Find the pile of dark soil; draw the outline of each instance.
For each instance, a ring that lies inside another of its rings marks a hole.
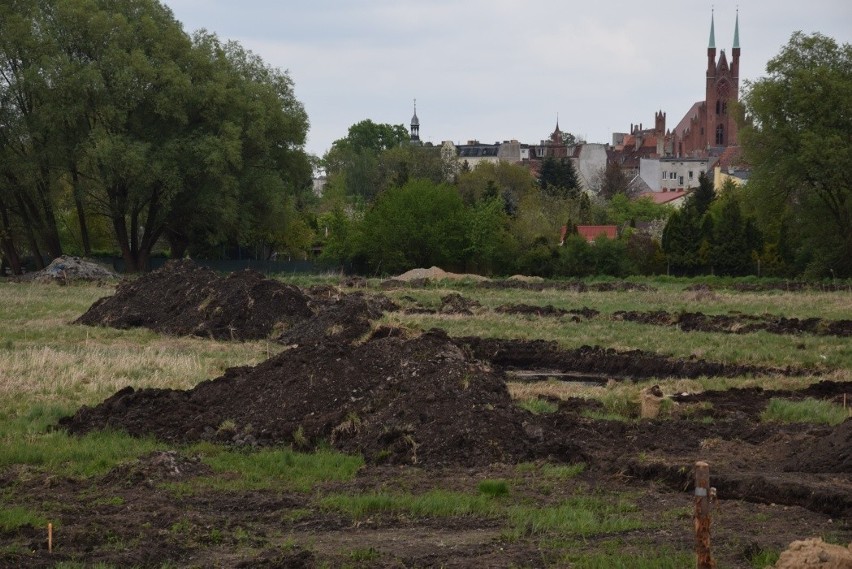
[[[478,301],[466,298],[458,293],[451,293],[441,298],[442,304],[439,312],[443,314],[453,314],[472,315],[474,309],[481,307],[481,305]]]
[[[826,473],[837,473],[852,474],[852,418],[835,427],[826,427],[823,432],[809,439],[801,441],[782,469],[793,472]]]
[[[259,273],[250,270],[233,273],[225,278],[188,260],[169,261],[164,267],[133,280],[124,280],[117,288],[115,295],[99,300],[74,323],[122,328],[143,327],[171,335],[193,335],[229,340],[245,340],[266,338],[276,330],[285,329],[314,315],[307,298],[298,288],[265,278]]]
[[[495,312],[507,314],[515,314],[535,316],[560,317],[567,315],[573,315],[575,321],[580,321],[581,317],[585,319],[590,319],[595,317],[600,313],[597,310],[586,307],[579,309],[565,309],[557,308],[552,305],[541,306],[524,304],[509,304],[496,307]]]
[[[399,310],[398,306],[389,299],[382,296],[370,296],[357,292],[337,298],[332,302],[324,302],[318,309],[317,315],[294,325],[282,334],[276,341],[286,344],[309,344],[332,340],[343,343],[352,343],[370,332],[373,321],[379,319],[384,311]]]
[[[292,444],[307,450],[326,440],[343,452],[360,452],[372,463],[440,465],[485,465],[495,462],[513,462],[548,456],[570,462],[582,460],[576,446],[533,424],[535,417],[513,404],[502,377],[485,369],[437,329],[413,339],[401,338],[398,330],[384,329],[372,339],[355,347],[334,340],[289,349],[255,367],[231,368],[219,379],[204,382],[188,391],[125,388],[94,408],[85,407],[59,423],[73,433],[116,427],[136,436],[152,435],[167,441],[185,442],[215,440],[254,445]]]
[[[586,346],[568,350],[560,348],[557,342],[540,340],[513,340],[472,337],[461,337],[454,340],[461,346],[471,351],[474,356],[501,370],[550,371],[565,373],[599,374],[603,383],[610,377],[636,379],[673,377],[686,378],[696,378],[702,376],[735,377],[745,375],[764,375],[779,374],[794,376],[815,372],[789,368],[773,368],[751,365],[713,362],[698,358],[690,359],[680,359],[663,356],[640,350],[623,351]]]

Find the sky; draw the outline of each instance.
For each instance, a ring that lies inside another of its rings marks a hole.
[[[409,125],[416,98],[421,140],[438,144],[447,139],[459,144],[475,139],[485,143],[515,139],[531,145],[547,138],[556,125],[590,142],[611,142],[613,132],[628,132],[632,123],[652,127],[657,110],[666,112],[667,128],[673,128],[695,102],[704,98],[704,76],[712,10],[717,51],[725,50],[729,60],[738,9],[741,52],[741,83],[765,76],[766,63],[780,52],[794,31],[823,33],[841,43],[852,43],[852,2],[848,0],[717,0],[713,2],[690,0],[536,0],[306,0],[163,0],[188,33],[204,28],[224,39],[237,41],[272,65],[288,72],[311,123],[305,150],[321,157],[353,124],[368,118],[378,123]]]

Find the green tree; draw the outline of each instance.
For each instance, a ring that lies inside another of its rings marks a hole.
[[[746,158],[753,168],[748,190],[762,228],[776,242],[780,241],[781,219],[791,219],[797,226],[792,233],[801,235],[798,256],[810,257],[807,268],[810,275],[823,276],[833,273],[837,276],[852,276],[852,184],[846,170],[852,158],[852,48],[848,42],[840,45],[834,40],[820,34],[806,35],[797,31],[776,57],[768,61],[765,78],[746,83],[742,99],[744,112],[748,119],[742,126],[739,134]]]
[[[573,198],[578,196],[580,192],[578,178],[570,159],[564,157],[557,159],[551,156],[547,156],[542,162],[539,174],[539,187],[546,193],[565,198]]]
[[[662,248],[665,253],[669,270],[675,274],[693,275],[700,271],[702,265],[701,248],[704,235],[701,218],[694,203],[688,200],[681,209],[674,212],[669,218],[663,232],[662,241]]]
[[[368,202],[376,197],[382,189],[391,185],[402,185],[414,175],[411,171],[411,155],[406,156],[392,153],[380,167],[380,157],[384,152],[407,144],[410,135],[403,125],[393,125],[382,123],[375,123],[369,118],[349,127],[346,137],[336,140],[320,162],[328,175],[337,177],[343,184],[348,195]]]
[[[490,199],[498,195],[503,201],[506,212],[510,214],[514,213],[520,200],[536,188],[536,183],[529,170],[521,165],[500,161],[496,163],[484,162],[478,165],[475,169],[463,171],[458,175],[456,185],[466,205],[472,206],[482,199]]]
[[[412,180],[402,187],[389,189],[382,193],[367,211],[359,227],[353,260],[363,259],[366,269],[373,273],[382,274],[395,273],[417,267],[437,266],[455,268],[460,266],[467,246],[466,238],[468,217],[467,212],[455,188],[444,184],[436,184],[427,180]]]
[[[699,186],[690,194],[689,199],[693,204],[698,216],[703,216],[708,210],[715,197],[715,192],[713,182],[705,172],[699,173]]]
[[[505,211],[503,201],[500,197],[495,195],[489,199],[484,199],[475,204],[469,211],[469,219],[466,230],[467,247],[465,253],[468,271],[487,275],[512,272],[517,254],[517,244],[509,229],[509,218]]]

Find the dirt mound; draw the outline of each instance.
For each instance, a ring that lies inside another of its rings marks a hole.
[[[783,468],[787,471],[817,473],[839,473],[852,474],[852,419],[849,419],[833,428],[827,428],[825,433],[799,442],[797,448]]]
[[[579,322],[581,318],[590,319],[595,317],[600,313],[597,310],[586,307],[579,309],[565,309],[557,308],[552,305],[539,306],[535,305],[522,304],[512,304],[502,305],[495,308],[495,312],[507,314],[515,314],[545,317],[559,317],[569,315],[574,316],[573,320]]]
[[[576,447],[534,425],[535,416],[514,406],[502,377],[468,358],[443,332],[436,329],[411,340],[386,329],[371,340],[356,346],[329,341],[289,349],[255,367],[231,368],[219,379],[204,382],[188,391],[125,388],[94,408],[85,407],[59,424],[76,434],[109,427],[123,429],[135,436],[152,435],[170,441],[216,440],[249,445],[291,444],[309,450],[324,440],[345,452],[362,452],[368,461],[378,463],[440,465],[485,465],[494,462],[512,462],[552,455],[566,461],[583,460]]]
[[[71,256],[62,256],[55,259],[44,269],[34,274],[32,278],[35,282],[65,284],[75,281],[100,281],[116,279],[120,277],[111,269],[94,261]]]
[[[792,542],[787,549],[780,556],[773,568],[778,569],[847,569],[852,568],[852,544],[846,547],[838,545],[825,543],[821,538],[812,538],[805,540]]]
[[[461,280],[488,281],[488,278],[477,274],[460,274],[448,272],[434,266],[428,269],[420,268],[413,269],[406,272],[393,278],[393,280],[408,282],[423,280],[433,281],[448,280]]]
[[[286,344],[304,344],[322,342],[328,339],[343,343],[350,343],[366,335],[371,329],[371,322],[380,318],[384,311],[392,311],[400,309],[397,305],[385,297],[379,296],[366,296],[361,293],[353,293],[339,298],[332,303],[325,303],[316,316],[302,321],[284,332],[276,341]]]
[[[122,328],[143,327],[171,335],[194,335],[219,339],[246,340],[269,337],[276,329],[285,329],[314,315],[307,298],[298,288],[265,278],[259,273],[249,270],[233,273],[225,277],[187,260],[169,261],[163,268],[132,280],[123,281],[117,288],[115,295],[99,300],[74,323]]]
[[[439,312],[443,314],[452,314],[473,315],[473,309],[481,307],[481,305],[478,301],[466,298],[457,293],[451,293],[442,297],[441,300],[442,304]]]

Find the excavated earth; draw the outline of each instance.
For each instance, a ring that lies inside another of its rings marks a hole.
[[[136,327],[143,327],[171,335],[192,335],[228,340],[246,340],[267,338],[276,331],[280,332],[313,316],[308,297],[298,288],[264,277],[259,273],[247,270],[224,277],[189,260],[170,261],[162,268],[135,279],[121,282],[113,296],[99,300],[74,323],[97,325],[124,329]]]
[[[353,482],[328,484],[324,491],[348,494],[400,491],[422,493],[441,488],[475,493],[481,479],[510,479],[514,491],[540,499],[542,483],[557,501],[580,491],[630,492],[648,519],[667,519],[673,509],[691,506],[692,470],[696,460],[708,461],[723,513],[714,535],[724,567],[752,567],[749,557],[767,547],[778,550],[814,531],[830,531],[840,542],[852,540],[852,418],[834,427],[763,422],[760,415],[771,399],[813,398],[841,403],[852,395],[852,382],[822,381],[800,391],[741,389],[674,395],[670,415],[660,420],[610,421],[586,416],[602,404],[584,399],[554,400],[555,412],[535,416],[512,401],[505,383],[522,373],[563,375],[594,383],[669,377],[768,375],[801,375],[805,371],[730,364],[592,347],[564,350],[554,342],[449,336],[438,328],[423,333],[375,324],[384,312],[401,309],[385,297],[324,286],[300,290],[245,272],[222,278],[188,262],[178,262],[156,273],[122,283],[114,296],[95,304],[79,322],[119,327],[145,326],[171,334],[192,334],[228,339],[275,338],[287,348],[254,367],[238,367],[186,391],[125,388],[94,407],[84,407],[58,424],[76,435],[103,429],[122,429],[135,436],[154,436],[169,445],[213,440],[240,449],[287,446],[306,451],[328,445],[345,453],[360,453],[367,462]],[[165,558],[187,567],[472,567],[544,567],[552,563],[534,539],[506,540],[501,520],[471,516],[434,518],[403,515],[373,516],[357,520],[315,506],[310,495],[293,492],[240,491],[176,494],[163,488],[211,475],[210,466],[179,451],[157,451],[91,482],[76,479],[33,476],[24,471],[0,470],[0,488],[15,488],[15,495],[39,501],[47,488],[53,499],[65,504],[59,556],[48,554],[41,529],[25,526],[11,532],[0,530],[0,545],[28,541],[33,554],[0,554],[0,566],[53,567],[57,561],[86,559],[121,566],[159,567]],[[643,539],[662,548],[691,548],[691,523],[688,513],[668,530],[650,531]],[[519,464],[582,464],[587,468],[577,480],[554,485]],[[463,315],[482,308],[455,293],[443,297],[439,313]],[[230,536],[247,528],[248,534],[230,543],[214,537],[220,529]],[[579,319],[595,318],[596,311],[585,309],[559,314]],[[539,314],[523,304],[500,311]]]

